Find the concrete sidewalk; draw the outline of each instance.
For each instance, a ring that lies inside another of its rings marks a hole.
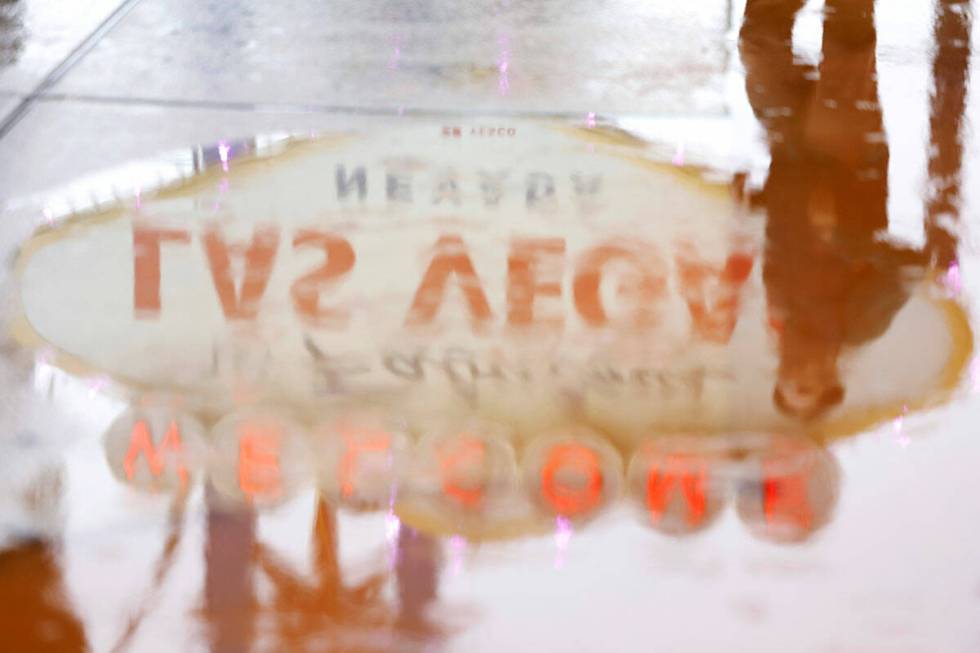
[[[724,73],[729,63],[732,8],[727,0],[680,4],[619,0],[599,5],[556,1],[474,3],[463,0],[383,2],[379,0],[324,3],[300,0],[278,3],[175,0],[94,0],[83,5],[66,0],[10,0],[3,5],[12,45],[0,81],[0,200],[66,183],[72,176],[164,150],[267,130],[341,127],[369,116],[494,113],[585,118],[589,113],[655,115],[720,114],[725,111]]]

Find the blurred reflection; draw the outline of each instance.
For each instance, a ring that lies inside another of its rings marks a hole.
[[[213,653],[226,653],[253,650],[259,641],[271,641],[287,650],[305,650],[314,643],[328,644],[329,650],[360,651],[392,650],[391,637],[398,632],[429,638],[438,632],[426,617],[426,608],[435,598],[440,559],[438,545],[434,539],[406,528],[399,533],[397,570],[399,610],[395,610],[382,593],[389,577],[387,571],[376,571],[354,584],[345,583],[338,556],[336,511],[322,498],[317,498],[312,537],[312,572],[299,572],[256,537],[256,515],[249,507],[223,508],[218,497],[209,492],[208,534],[205,558],[207,566],[203,615],[208,625],[210,649]],[[258,597],[259,574],[271,590],[267,597]]]
[[[391,424],[369,411],[359,411],[346,414],[319,424],[313,430],[314,448],[316,452],[318,472],[318,486],[329,499],[347,508],[360,511],[377,510],[390,506],[400,467],[410,448],[409,437],[400,424]]]
[[[488,539],[522,538],[548,532],[540,525],[575,520],[583,526],[616,502],[623,486],[619,455],[598,432],[569,427],[527,443],[522,460],[523,491],[510,494],[510,501],[522,497],[535,516],[458,506],[457,486],[446,487],[444,470],[431,460],[431,441],[405,452],[419,458],[412,471],[432,478],[412,478],[417,489],[403,488],[410,501],[429,496],[428,490],[447,493],[444,501],[431,504],[450,515],[443,520],[422,519],[410,526],[391,517],[397,527],[393,565],[375,568],[351,581],[340,563],[336,508],[318,491],[313,514],[309,568],[292,564],[258,536],[258,521],[265,506],[228,495],[204,479],[205,524],[203,593],[199,611],[209,652],[238,653],[275,646],[277,650],[306,650],[319,645],[346,651],[439,650],[449,634],[437,606],[443,561],[442,540],[451,533],[445,526],[463,524]],[[674,537],[706,529],[730,503],[753,536],[778,543],[805,542],[830,521],[838,499],[840,474],[832,454],[805,437],[759,434],[660,436],[654,435],[632,451],[626,490],[646,526]],[[54,543],[34,539],[0,555],[0,593],[8,606],[6,635],[23,650],[88,651],[83,629],[64,596],[63,575]],[[178,568],[188,497],[194,492],[192,482],[171,484],[172,502],[163,545],[146,582],[148,589],[132,602],[133,609],[109,652],[133,650],[138,633],[158,603],[168,574]],[[502,465],[460,464],[468,473],[452,479],[470,489],[514,484],[516,461],[507,456]],[[127,411],[111,425],[104,442],[110,469],[126,461],[130,447],[118,446],[115,435],[132,431],[132,424],[145,424],[146,412]],[[60,492],[59,475],[44,474],[29,496],[52,509]],[[472,428],[465,437],[437,442],[492,442],[510,452],[507,434]],[[166,488],[143,483],[135,475],[113,474],[118,481],[138,491],[158,493]],[[156,424],[195,424],[192,415],[154,413]],[[222,459],[230,469],[240,466],[235,457]],[[168,429],[153,428],[159,445]],[[468,522],[459,522],[459,510],[466,509]],[[212,439],[210,457],[222,446]],[[297,489],[313,478],[295,479]],[[393,478],[392,496],[403,478]],[[220,478],[221,472],[212,466],[208,472]]]
[[[837,461],[829,451],[805,437],[761,434],[735,434],[714,438],[694,436],[672,436],[651,438],[636,451],[630,464],[628,483],[632,502],[638,508],[642,523],[669,536],[685,536],[705,530],[719,518],[728,502],[733,497],[739,518],[755,537],[777,543],[789,544],[808,540],[832,519],[839,495],[840,473]]]
[[[578,426],[528,435],[465,420],[441,432],[413,424],[411,431],[366,416],[322,423],[311,431],[271,407],[227,415],[207,434],[197,418],[167,413],[127,412],[112,425],[105,441],[107,460],[117,480],[137,490],[175,495],[162,551],[150,576],[150,586],[112,651],[127,650],[180,552],[185,502],[205,467],[205,566],[200,611],[211,653],[238,653],[258,649],[382,651],[407,638],[437,648],[445,636],[437,621],[443,538],[512,539],[543,533],[557,522],[566,538],[627,495],[644,526],[675,538],[708,530],[731,504],[751,535],[780,545],[806,541],[832,520],[839,497],[841,474],[833,454],[805,437],[774,434],[654,435],[634,447],[613,448],[603,433]],[[804,0],[748,0],[740,44],[751,105],[766,131],[773,158],[761,200],[768,216],[764,275],[771,323],[779,339],[779,371],[772,398],[782,411],[806,419],[816,418],[844,400],[839,363],[847,350],[881,337],[909,296],[911,283],[926,277],[931,266],[956,264],[955,226],[960,205],[963,115],[970,29],[963,3],[941,0],[937,16],[929,173],[932,185],[926,208],[927,246],[918,251],[886,241],[889,154],[876,81],[873,0],[827,0],[821,64],[815,67],[796,62],[792,50],[792,25]],[[0,554],[4,645],[19,651],[87,651],[85,632],[66,596],[57,542],[33,537]],[[351,582],[340,564],[336,504],[362,511],[392,509],[401,520],[395,542],[393,599],[385,594],[392,573],[379,567]],[[308,570],[291,564],[257,536],[261,509],[284,502],[310,484],[315,469],[317,486]],[[608,323],[600,302],[600,265],[611,256],[640,260],[632,250],[607,247],[588,260],[593,266],[575,278],[577,310],[596,327]],[[229,276],[231,247],[213,232],[208,251],[225,278],[219,296],[229,315],[251,307],[246,292],[240,302]],[[61,475],[53,468],[40,474],[23,501],[39,514],[57,509]],[[531,257],[508,259],[522,297],[532,297]],[[225,144],[196,158],[202,168],[248,151],[245,145]],[[424,324],[439,308],[420,292],[413,315]],[[507,315],[514,326],[530,322],[530,303],[515,303]],[[654,271],[643,273],[638,293],[651,300],[659,291]],[[5,37],[15,4],[0,0],[0,39]],[[255,240],[256,257],[267,260],[272,238]],[[744,281],[752,266],[737,258],[732,275]],[[483,319],[485,301],[473,299],[473,315]],[[158,294],[149,293],[146,307],[159,306]],[[640,325],[653,319],[638,311],[633,320]],[[630,460],[624,483],[621,460]],[[0,64],[8,43],[0,40]]]
[[[738,513],[755,536],[785,543],[807,539],[829,521],[838,496],[839,475],[834,457],[818,443],[802,435],[751,432],[679,435],[655,432],[622,452],[600,431],[569,424],[523,443],[519,461],[514,446],[519,435],[497,424],[474,417],[422,429],[424,436],[414,443],[408,433],[388,431],[384,423],[401,421],[363,415],[321,423],[310,451],[332,451],[315,476],[303,465],[276,466],[275,479],[293,494],[315,484],[317,497],[313,537],[314,579],[293,570],[256,537],[256,521],[262,510],[282,503],[257,501],[257,495],[226,492],[217,482],[240,477],[243,453],[234,446],[235,455],[223,455],[225,426],[242,418],[239,412],[218,421],[207,451],[177,451],[170,463],[173,469],[179,461],[208,458],[205,611],[211,624],[214,650],[233,649],[251,638],[252,615],[261,613],[266,602],[255,597],[253,574],[262,573],[276,589],[273,612],[283,612],[283,623],[293,623],[303,614],[309,628],[325,628],[335,620],[348,625],[365,618],[430,634],[425,608],[436,596],[435,578],[442,561],[438,537],[489,541],[548,534],[557,520],[583,529],[626,495],[640,509],[642,522],[665,535],[683,536],[709,528],[735,496]],[[359,513],[388,511],[386,540],[396,543],[394,557],[399,587],[399,612],[374,602],[386,574],[375,574],[370,582],[349,589],[341,583],[337,559],[336,510],[341,506]],[[107,461],[118,480],[136,491],[173,494],[170,534],[158,567],[165,570],[182,531],[184,504],[191,486],[177,482],[165,486],[115,471],[132,459],[132,445],[119,445],[120,434],[153,432],[155,451],[160,454],[169,426],[180,423],[190,445],[197,420],[188,414],[141,410],[124,412],[111,426],[104,441]],[[266,408],[261,415],[264,424],[285,424],[287,419]],[[397,460],[391,460],[391,435],[401,438]],[[624,484],[622,455],[630,461]],[[351,501],[350,497],[374,496],[371,502]],[[143,467],[149,468],[152,457],[147,454]],[[373,446],[387,437],[384,449]]]
[[[766,450],[748,463],[751,470],[745,477],[737,480],[736,510],[741,520],[756,537],[777,543],[788,544],[806,541],[831,521],[838,500],[841,476],[837,460],[830,452],[803,439],[793,438],[776,438]]]
[[[381,598],[381,589],[385,581],[384,572],[376,572],[352,587],[345,586],[337,557],[336,515],[333,509],[321,499],[317,502],[313,536],[313,572],[308,581],[285,565],[269,548],[260,544],[256,550],[258,566],[273,584],[272,615],[275,640],[290,649],[300,649],[304,642],[316,640],[343,642],[338,648],[349,650],[380,650],[363,642],[365,633],[381,629],[387,622],[387,607]]]
[[[12,651],[45,651],[58,652],[87,651],[86,639],[81,622],[74,614],[64,593],[64,582],[57,549],[47,541],[35,540],[0,553],[0,605],[4,605],[3,630],[4,647]]]
[[[426,610],[438,599],[438,586],[440,571],[443,565],[442,553],[437,538],[403,525],[399,530],[397,546],[396,574],[398,585],[398,596],[399,610],[397,623],[406,632],[433,637],[439,634],[435,625],[431,621]]]
[[[622,475],[620,458],[616,450],[597,433],[588,428],[566,428],[537,438],[527,446],[523,460],[525,491],[534,505],[550,518],[560,518],[580,522],[596,516],[619,496]]]
[[[82,623],[75,614],[66,593],[58,539],[44,536],[30,536],[16,543],[9,549],[0,551],[0,605],[3,609],[0,625],[4,650],[19,651],[81,652],[89,651]],[[50,513],[56,511],[63,491],[59,467],[46,467],[33,480],[21,498],[27,510],[33,513]]]
[[[185,491],[181,490],[173,497],[169,514],[167,535],[151,576],[148,590],[143,594],[117,642],[109,649],[110,653],[119,653],[130,649],[133,640],[143,622],[155,606],[166,578],[178,560],[178,552],[184,531],[184,518],[187,495]]]
[[[0,0],[0,67],[14,63],[18,58],[23,48],[24,25],[22,20],[23,6],[20,0]]]
[[[243,507],[229,508],[223,504],[219,494],[208,484],[206,491],[207,511],[205,549],[205,572],[203,614],[207,624],[207,635],[211,653],[240,653],[249,650],[254,635],[255,619],[258,607],[254,594],[252,565],[256,539],[255,512]]]
[[[698,445],[705,441],[698,439],[675,439],[659,438],[646,443],[633,457],[628,474],[630,491],[635,501],[642,509],[643,521],[652,528],[668,535],[681,536],[701,531],[711,525],[723,511],[725,503],[725,491],[718,474],[720,459],[714,448],[708,451]]]
[[[933,220],[926,249],[920,252],[888,242],[881,237],[888,226],[887,206],[889,153],[877,88],[873,0],[828,0],[825,6],[822,57],[818,68],[794,60],[791,29],[804,0],[748,0],[739,46],[747,77],[746,86],[753,110],[766,130],[771,153],[770,173],[760,198],[768,214],[764,275],[772,327],[779,336],[779,367],[773,402],[784,412],[806,419],[816,418],[843,401],[845,391],[839,373],[839,361],[847,348],[865,344],[881,336],[909,297],[911,282],[923,277],[932,258],[949,263],[956,248],[953,235]],[[939,139],[929,171],[948,181],[958,177],[960,151],[958,127],[962,115],[963,101],[935,99],[933,122],[933,138]],[[937,211],[954,216],[957,203],[950,196],[956,192],[937,194]],[[937,79],[936,98],[949,94],[948,84]]]
[[[104,438],[105,453],[110,469],[119,480],[141,491],[153,493],[171,493],[188,488],[191,477],[203,461],[206,444],[204,427],[195,417],[163,408],[142,408],[125,411],[112,423]]]
[[[963,134],[970,52],[972,14],[968,0],[938,0],[936,21],[934,27],[935,52],[933,64],[933,85],[930,108],[930,154],[928,170],[930,186],[927,201],[927,239],[932,245],[937,262],[944,267],[955,264],[956,244],[950,233],[958,221],[960,208],[961,172],[963,153]]]
[[[306,431],[301,425],[276,411],[265,408],[241,411],[227,415],[213,427],[211,444],[214,452],[209,469],[210,481],[226,501],[254,507],[270,506],[282,503],[292,496],[299,487],[307,482],[310,470]]]

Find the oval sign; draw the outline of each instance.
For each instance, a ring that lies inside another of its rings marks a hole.
[[[221,413],[247,402],[285,404],[294,410],[316,412],[325,402],[379,396],[397,413],[474,413],[505,423],[519,433],[539,433],[573,417],[632,441],[655,430],[743,431],[799,428],[773,401],[779,333],[767,311],[763,268],[765,217],[749,210],[702,170],[656,162],[642,144],[608,131],[511,122],[492,138],[473,125],[418,124],[370,134],[296,138],[261,154],[238,145],[206,150],[200,161],[214,160],[191,178],[44,228],[24,245],[16,265],[23,313],[19,331],[22,342],[56,347],[62,366],[109,375],[128,387],[178,393],[205,410]],[[812,430],[827,437],[849,433],[937,400],[953,389],[973,345],[963,310],[926,281],[912,287],[908,300],[880,336],[848,353],[841,372],[847,396]]]

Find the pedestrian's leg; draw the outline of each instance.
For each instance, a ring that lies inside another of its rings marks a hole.
[[[818,83],[807,121],[806,132],[808,146],[823,156],[854,168],[869,167],[880,169],[882,161],[887,161],[887,145],[884,138],[882,114],[879,102],[876,71],[876,35],[872,0],[827,0],[825,7],[824,33]]]
[[[844,240],[855,242],[871,242],[876,232],[887,228],[887,182],[889,153],[878,92],[876,62],[876,37],[873,0],[826,0],[820,76],[805,125],[805,144],[810,153],[824,160],[834,171],[833,191],[838,234]]]
[[[799,64],[794,60],[792,45],[792,31],[796,15],[805,0],[748,0],[739,39],[740,56],[746,71],[746,90],[755,115],[766,129],[771,146],[775,148],[787,147],[795,148],[799,140],[801,117],[814,83],[815,72],[812,67]]]

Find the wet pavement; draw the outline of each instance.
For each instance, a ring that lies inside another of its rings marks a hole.
[[[0,633],[16,651],[669,651],[966,652],[980,649],[980,478],[974,473],[980,380],[975,354],[978,194],[976,22],[969,2],[872,3],[862,0],[671,3],[437,2],[236,3],[136,0],[72,3],[0,0],[0,202],[4,202],[0,429]]]
[[[0,88],[23,94],[34,93],[38,86],[59,69],[112,14],[122,4],[116,0],[94,0],[83,6],[71,3],[25,2],[21,0],[8,0],[0,4],[0,14],[4,33],[0,55],[3,65],[0,75]]]

